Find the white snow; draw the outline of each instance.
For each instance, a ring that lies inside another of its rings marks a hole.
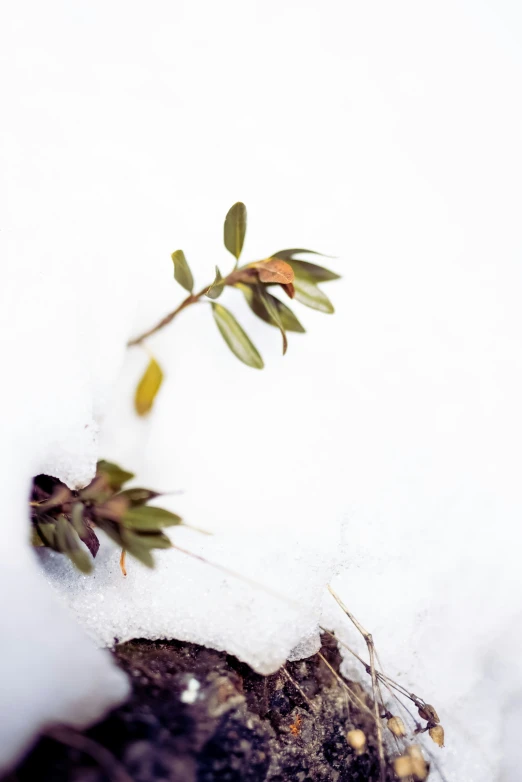
[[[77,576],[73,566],[53,552],[43,552],[48,577],[61,588],[67,602],[78,615],[90,635],[101,645],[113,645],[115,637],[121,642],[134,638],[177,638],[226,650],[252,665],[259,673],[272,673],[280,667],[303,639],[317,640],[317,627],[321,612],[322,591],[333,575],[332,552],[337,541],[323,536],[316,546],[299,538],[295,531],[282,533],[278,540],[263,539],[263,529],[251,529],[209,538],[185,530],[171,534],[174,543],[222,568],[212,567],[177,551],[157,552],[157,568],[150,570],[130,559],[125,580],[119,567],[119,551],[104,537],[95,578]]]
[[[78,626],[98,641],[170,634],[228,649],[262,670],[273,670],[303,636],[311,646],[324,585],[342,559],[335,587],[361,621],[373,632],[387,672],[435,705],[446,729],[446,749],[436,752],[447,778],[471,782],[516,779],[520,745],[513,727],[521,723],[520,470],[522,374],[520,282],[522,186],[521,8],[509,0],[374,3],[274,0],[217,3],[7,2],[0,11],[2,185],[0,195],[2,389],[0,586],[4,641],[0,648],[0,766],[7,767],[42,725],[58,720],[84,724],[124,697],[126,683]],[[221,245],[222,216],[240,198],[249,207],[246,259],[297,244],[340,256],[329,264],[345,277],[325,288],[338,308],[334,319],[299,309],[307,335],[290,335],[289,353],[282,361],[278,335],[254,319],[232,291],[226,297],[267,360],[263,373],[248,370],[228,354],[205,306],[195,307],[149,344],[167,375],[152,418],[137,422],[132,411],[132,390],[147,360],[142,350],[124,351],[127,337],[150,325],[180,301],[168,255],[181,246],[201,286],[230,261]],[[31,476],[44,470],[78,486],[89,480],[98,454],[137,472],[141,485],[185,491],[167,502],[190,522],[217,533],[210,539],[176,530],[173,538],[307,606],[301,609],[173,551],[164,553],[154,574],[132,563],[126,581],[119,576],[116,555],[104,544],[94,579],[87,579],[51,555],[43,576],[26,544],[25,500]],[[357,637],[330,607],[354,646]],[[76,610],[76,622],[62,609],[64,600]],[[61,589],[59,600],[45,579]]]

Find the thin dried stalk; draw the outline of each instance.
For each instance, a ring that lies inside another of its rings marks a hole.
[[[375,665],[375,651],[372,637],[350,612],[329,584],[328,589],[338,604],[364,638],[368,648],[370,663],[370,668],[374,705],[374,712],[376,725],[378,750],[380,771],[380,782],[385,782],[385,760],[381,721],[379,711],[377,680]]]

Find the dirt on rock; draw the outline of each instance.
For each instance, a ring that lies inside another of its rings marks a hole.
[[[262,677],[231,656],[189,643],[134,641],[118,646],[114,653],[120,666],[128,673],[132,683],[131,700],[109,714],[105,720],[82,734],[59,727],[43,738],[6,782],[206,782],[371,782],[380,778],[374,723],[365,710],[353,708],[344,689],[319,655],[289,664],[272,676]],[[345,739],[348,730],[361,728],[367,736],[367,749],[357,755]],[[337,672],[341,658],[334,640],[324,636],[321,653]],[[353,681],[349,687],[371,708],[367,693]],[[386,780],[396,779],[390,767],[385,768]]]

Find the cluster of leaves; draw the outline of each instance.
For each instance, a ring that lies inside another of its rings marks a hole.
[[[281,250],[263,259],[239,266],[246,233],[247,213],[245,205],[238,201],[227,213],[224,224],[224,245],[236,260],[233,268],[224,277],[216,265],[214,281],[195,294],[193,274],[182,249],[171,254],[175,279],[189,294],[177,308],[150,330],[129,342],[129,346],[139,345],[168,324],[183,310],[195,303],[206,300],[211,306],[215,322],[225,342],[235,356],[248,366],[261,370],[264,365],[261,355],[232,313],[217,301],[227,286],[241,291],[253,314],[281,332],[284,355],[288,346],[287,332],[304,333],[304,328],[290,307],[272,292],[274,288],[279,289],[289,298],[324,313],[334,313],[333,305],[318,284],[338,279],[339,275],[315,263],[296,258],[300,255],[322,255],[314,251],[298,248]],[[44,475],[35,478],[30,502],[34,544],[46,546],[67,555],[82,572],[89,572],[99,547],[96,529],[101,529],[127,552],[149,566],[153,565],[152,549],[171,547],[171,542],[162,531],[164,527],[181,524],[181,519],[173,513],[146,504],[159,495],[147,489],[122,487],[135,476],[112,463],[99,461],[95,478],[90,485],[78,492],[70,490],[58,480]],[[148,365],[136,389],[135,410],[142,417],[150,411],[163,380],[163,372],[157,360],[151,356]],[[121,562],[124,572],[124,553]]]
[[[75,565],[84,573],[90,572],[100,544],[95,531],[100,528],[124,550],[151,568],[154,563],[151,550],[171,547],[171,542],[162,530],[166,527],[179,525],[183,522],[179,516],[161,508],[146,505],[149,501],[159,496],[157,492],[140,488],[122,488],[134,475],[107,461],[99,461],[96,476],[87,487],[79,491],[72,491],[57,479],[44,475],[34,478],[30,502],[32,529],[32,541],[34,545],[49,547],[68,556]]]
[[[235,257],[235,266],[225,277],[216,265],[214,282],[194,294],[194,277],[183,251],[178,249],[171,255],[174,266],[174,278],[189,294],[177,309],[163,320],[153,329],[130,343],[131,345],[140,344],[148,337],[169,323],[182,310],[190,305],[206,298],[210,301],[215,322],[225,342],[235,356],[245,364],[253,368],[261,369],[265,366],[261,355],[233,314],[218,301],[226,287],[235,288],[242,293],[249,307],[257,317],[280,331],[282,338],[283,355],[287,352],[288,343],[287,332],[305,333],[304,328],[290,307],[271,291],[275,288],[283,291],[289,299],[294,299],[308,307],[324,313],[334,313],[334,307],[318,284],[339,279],[339,275],[313,262],[296,258],[300,255],[323,255],[315,251],[299,248],[281,250],[262,260],[251,262],[239,267],[246,231],[247,213],[245,205],[239,201],[228,211],[224,224],[224,242],[226,249]],[[151,358],[148,366],[138,385],[135,396],[135,409],[140,416],[150,411],[163,379],[162,371],[156,359]]]

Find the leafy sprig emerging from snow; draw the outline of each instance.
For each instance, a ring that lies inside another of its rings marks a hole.
[[[171,542],[162,530],[166,527],[179,525],[183,523],[179,516],[165,509],[147,505],[160,494],[148,489],[122,487],[135,476],[108,461],[99,461],[97,467],[96,477],[88,486],[79,491],[73,491],[57,479],[44,475],[37,476],[33,482],[30,504],[34,546],[45,546],[67,555],[82,572],[89,573],[100,544],[95,530],[101,529],[120,546],[123,552],[127,552],[149,567],[154,565],[152,550],[171,547]],[[122,569],[125,573],[124,557],[122,553]]]
[[[322,255],[314,251],[298,248],[281,250],[268,257],[239,266],[246,232],[247,212],[244,203],[238,202],[229,209],[224,222],[223,237],[225,246],[235,259],[234,267],[224,277],[216,265],[214,280],[194,294],[194,277],[183,251],[177,250],[171,254],[175,279],[189,294],[176,308],[145,333],[129,341],[128,347],[143,345],[149,338],[172,322],[177,315],[193,304],[204,301],[210,304],[215,322],[226,344],[238,359],[252,368],[261,369],[264,365],[261,355],[233,314],[217,300],[227,287],[240,290],[253,314],[281,332],[283,353],[287,352],[288,342],[287,332],[304,333],[304,328],[290,307],[271,291],[278,290],[308,307],[324,313],[334,313],[334,307],[318,284],[339,279],[339,275],[315,263],[296,258],[300,255]],[[99,461],[95,479],[81,491],[72,491],[57,479],[42,474],[34,479],[30,503],[34,545],[46,546],[67,555],[82,572],[90,572],[100,544],[96,532],[100,528],[122,548],[121,568],[125,574],[125,552],[129,553],[148,566],[153,566],[152,550],[171,547],[171,542],[162,530],[166,527],[181,524],[181,518],[167,510],[149,506],[148,502],[159,496],[157,492],[139,488],[123,488],[134,476],[111,462]],[[137,386],[135,394],[135,410],[142,417],[151,410],[163,380],[161,364],[151,355],[146,369]]]
[[[287,351],[288,343],[287,332],[305,333],[304,328],[290,307],[272,293],[272,289],[283,291],[290,299],[294,299],[308,307],[324,313],[334,313],[334,307],[318,284],[339,279],[339,275],[322,266],[295,257],[301,255],[322,255],[314,251],[300,248],[280,250],[263,259],[238,267],[246,233],[247,213],[244,203],[238,202],[227,213],[224,224],[224,242],[226,249],[236,258],[234,268],[224,276],[216,265],[214,281],[194,294],[194,278],[183,250],[176,250],[171,256],[174,267],[174,278],[188,293],[187,297],[170,313],[149,330],[129,341],[128,347],[143,345],[148,339],[171,323],[183,310],[196,303],[207,300],[211,306],[214,320],[225,342],[233,354],[247,366],[261,370],[265,366],[261,355],[234,315],[217,300],[227,287],[234,288],[242,293],[248,305],[255,315],[266,323],[278,329],[281,333],[283,354]],[[157,360],[151,356],[147,367],[137,387],[135,395],[135,410],[142,417],[150,411],[163,380],[163,373]]]

